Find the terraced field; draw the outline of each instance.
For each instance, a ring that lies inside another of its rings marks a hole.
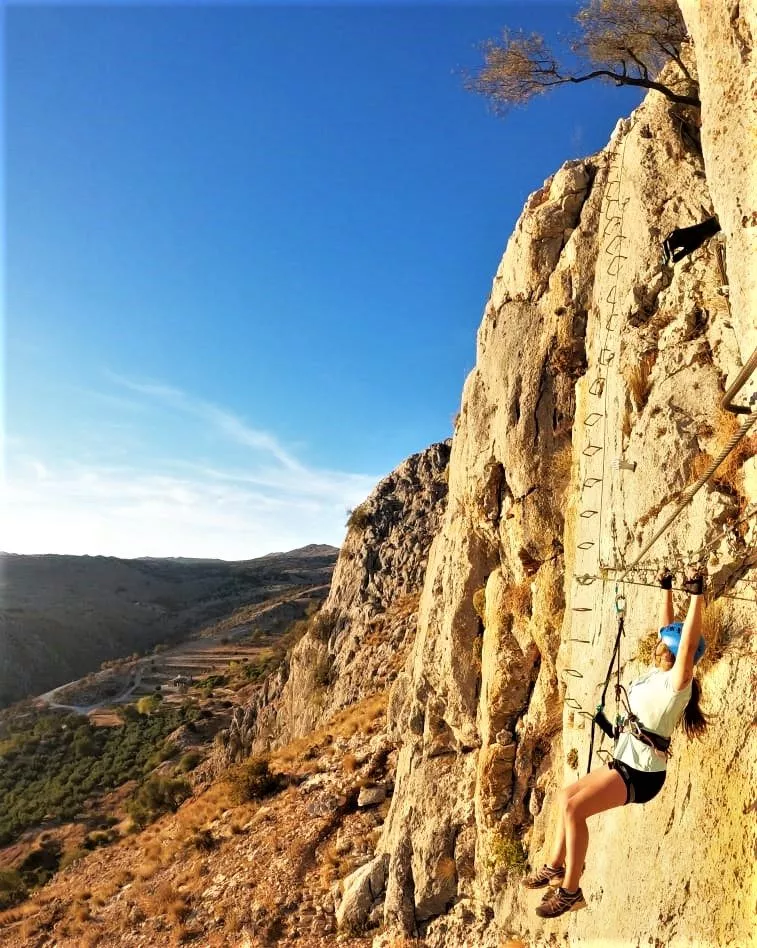
[[[248,671],[250,681],[255,680],[255,670],[272,659],[283,633],[292,623],[317,607],[327,594],[329,585],[320,585],[278,596],[274,601],[243,607],[224,619],[201,630],[184,644],[165,649],[158,648],[151,656],[122,662],[102,671],[62,686],[39,697],[38,703],[87,713],[96,723],[106,725],[118,720],[111,711],[116,705],[135,701],[141,697],[158,693],[167,701],[181,702],[188,687],[204,686],[217,697],[222,697],[225,684],[206,680],[225,675],[234,662],[236,671]]]

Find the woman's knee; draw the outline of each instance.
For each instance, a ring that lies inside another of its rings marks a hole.
[[[560,809],[565,812],[570,801],[576,793],[575,785],[562,788],[558,793],[557,798],[557,804]]]
[[[566,820],[579,820],[584,818],[583,800],[578,795],[574,794],[567,798],[564,805],[564,815]]]

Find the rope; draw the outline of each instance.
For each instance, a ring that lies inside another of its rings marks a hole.
[[[606,674],[598,710],[604,707],[604,703],[615,663],[617,657],[617,679],[619,688],[620,676],[620,642],[624,632],[624,605],[623,610],[618,612],[618,628],[608,669]],[[594,750],[595,736],[597,724],[595,717],[593,715],[587,767],[587,775],[590,771]]]
[[[657,541],[669,528],[702,487],[711,480],[715,472],[749,431],[757,420],[757,412],[751,412],[737,432],[731,438],[721,453],[712,463],[700,478],[685,491],[682,499],[677,505],[673,512],[645,545],[637,556],[627,568],[618,581],[623,582],[628,574],[640,561]]]
[[[753,410],[745,406],[733,406],[732,402],[738,392],[757,367],[757,346],[732,384],[726,392],[721,402],[721,406],[725,409],[732,412],[740,414],[746,414],[750,412],[754,414]]]

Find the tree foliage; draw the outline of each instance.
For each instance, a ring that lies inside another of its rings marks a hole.
[[[657,90],[678,104],[699,105],[699,99],[692,91],[693,82],[679,52],[687,33],[676,0],[589,0],[575,16],[578,31],[570,43],[571,50],[588,70],[577,74],[563,66],[540,34],[517,33],[505,28],[500,41],[491,40],[484,44],[484,66],[469,83],[469,88],[487,97],[498,111],[503,112],[514,106],[521,105],[556,86],[601,79],[619,84]],[[677,63],[682,74],[675,88],[659,81],[660,69],[671,60]]]

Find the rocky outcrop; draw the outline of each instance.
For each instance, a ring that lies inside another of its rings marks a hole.
[[[757,257],[757,164],[755,160],[755,131],[757,127],[757,6],[735,0],[711,0],[705,4],[697,0],[680,0],[679,4],[694,42],[702,105],[701,136],[709,188],[726,238],[728,275],[731,287],[732,317],[744,362],[757,345],[757,267],[754,262]]]
[[[393,682],[414,636],[419,595],[432,539],[438,531],[446,505],[450,443],[438,443],[409,458],[379,483],[365,502],[351,512],[348,532],[339,555],[327,601],[309,623],[283,665],[264,683],[250,707],[236,711],[229,730],[223,737],[219,758],[222,764],[268,749],[307,733],[336,711],[383,690]]]
[[[429,946],[498,945],[503,934],[517,932],[532,945],[748,945],[749,852],[755,838],[742,825],[742,814],[750,811],[757,767],[753,735],[743,728],[756,687],[745,654],[752,655],[750,606],[724,597],[710,613],[711,634],[721,639],[703,676],[705,699],[715,724],[695,747],[678,738],[664,794],[643,810],[633,807],[600,816],[595,823],[585,883],[589,912],[541,923],[517,882],[525,854],[538,863],[555,819],[554,792],[585,765],[589,732],[580,710],[593,710],[614,642],[614,583],[667,519],[680,496],[733,432],[733,419],[718,407],[725,387],[742,366],[744,340],[733,330],[748,323],[745,237],[730,244],[734,224],[724,226],[731,307],[719,263],[720,236],[669,269],[659,260],[662,237],[716,212],[728,222],[734,214],[719,198],[732,188],[707,161],[707,93],[704,89],[703,155],[689,129],[699,121],[654,92],[616,131],[603,153],[567,164],[529,199],[498,270],[478,335],[477,363],[466,382],[450,463],[448,507],[428,560],[415,643],[389,698],[390,737],[400,743],[394,795],[376,854],[388,855],[382,946],[395,934],[424,935]],[[662,558],[680,570],[690,561],[706,560],[718,594],[738,593],[737,577],[756,538],[754,520],[729,530],[746,513],[755,444],[745,442],[738,456],[698,493],[641,564],[650,569]],[[655,592],[643,585],[650,575],[637,568],[623,585],[628,607],[623,657],[625,677],[639,672],[638,648],[654,622]]]

